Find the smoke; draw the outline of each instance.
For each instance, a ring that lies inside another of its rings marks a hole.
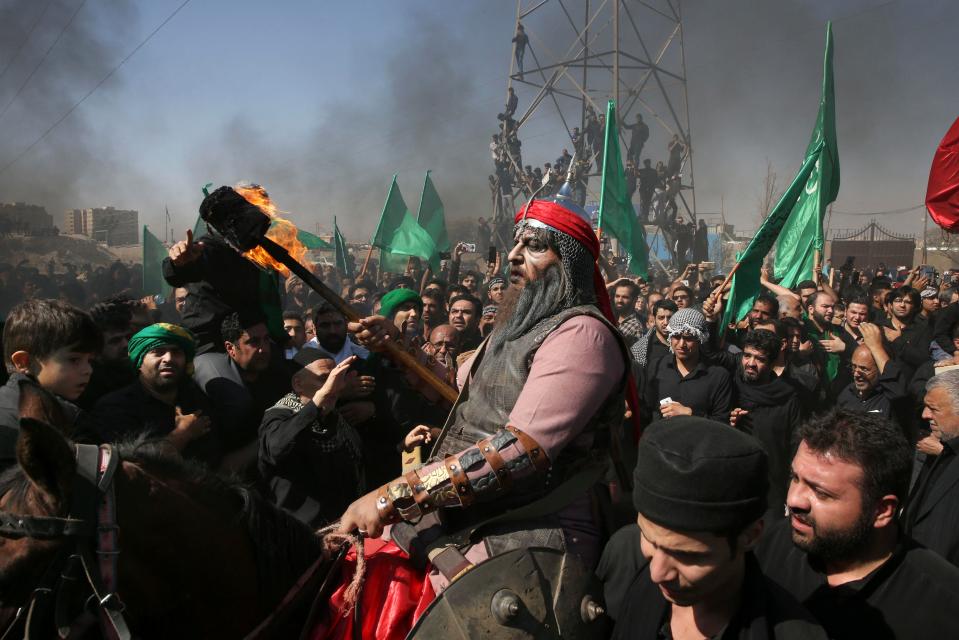
[[[138,18],[136,3],[126,0],[102,3],[79,0],[40,2],[33,0],[13,0],[0,7],[0,70],[6,69],[0,81],[0,111],[7,109],[0,122],[0,167],[4,166],[28,147],[121,59],[130,45],[122,35],[130,33]],[[21,200],[44,205],[54,218],[54,223],[62,226],[63,209],[121,203],[122,194],[144,189],[145,179],[129,164],[117,161],[114,146],[90,126],[82,109],[73,113],[39,144],[0,177],[0,201]],[[115,77],[100,87],[98,100],[109,100],[124,84],[121,78]],[[119,183],[119,188],[105,188]]]
[[[284,141],[247,118],[235,118],[207,137],[188,161],[189,172],[197,176],[215,176],[225,183],[246,178],[264,184],[281,210],[289,212],[291,219],[312,232],[312,221],[321,221],[326,230],[333,215],[349,240],[359,241],[369,236],[381,210],[394,172],[408,208],[415,216],[426,170],[433,170],[432,179],[444,203],[449,224],[490,215],[491,205],[487,176],[492,170],[488,153],[484,153],[491,134],[495,132],[497,102],[492,105],[478,93],[476,77],[484,62],[450,55],[460,49],[459,39],[432,14],[420,13],[409,17],[410,27],[431,35],[427,38],[411,38],[382,52],[367,51],[370,56],[383,60],[380,71],[382,86],[380,96],[346,96],[346,91],[335,90],[334,97],[315,107],[316,125],[296,139]]]
[[[218,47],[217,37],[261,43],[265,32],[244,12],[224,12],[192,4],[190,10],[216,13],[217,30],[201,27],[210,15],[178,17],[153,44],[155,57],[145,50],[10,170],[0,176],[0,201],[24,200],[44,205],[59,221],[65,208],[106,205],[140,209],[142,221],[162,226],[163,206],[168,203],[178,229],[193,225],[202,183],[229,184],[248,179],[264,185],[282,210],[304,229],[329,231],[333,214],[350,242],[362,241],[372,233],[394,172],[410,210],[415,213],[425,171],[430,168],[455,238],[492,209],[487,179],[493,168],[487,148],[504,103],[515,7],[508,3],[441,3],[409,1],[398,11],[393,3],[323,10],[323,25],[284,23],[265,45],[281,51],[286,78],[297,78],[312,103],[295,102],[299,87],[285,86],[270,115],[251,107],[254,92],[269,93],[276,70],[250,47],[196,70],[168,69],[172,46],[191,51]],[[953,118],[959,90],[949,28],[959,20],[959,3],[949,0],[912,3],[877,0],[758,2],[682,2],[697,208],[702,212],[718,212],[723,197],[727,220],[748,228],[754,226],[756,194],[762,189],[767,157],[782,184],[791,181],[810,136],[819,99],[825,19],[834,19],[837,114],[842,182],[836,212],[894,209],[921,203],[932,152]],[[0,167],[23,150],[122,58],[157,21],[153,13],[143,21],[132,0],[88,3],[0,123]],[[82,0],[55,0],[0,83],[1,111]],[[531,38],[526,69],[577,53],[573,30],[559,6],[548,3],[524,20]],[[520,131],[524,165],[551,162],[570,144],[550,97]],[[15,0],[0,7],[0,73],[47,5],[45,1]],[[641,32],[654,59],[668,33],[668,20],[625,2],[620,25],[622,46],[644,58],[633,28]],[[303,43],[314,36],[336,42],[337,61],[357,82],[330,84],[280,39]],[[655,90],[642,94],[659,119],[639,104],[644,115],[652,131],[642,156],[664,161],[673,117]],[[150,105],[134,96],[129,76],[133,72],[170,79]],[[593,102],[605,108],[609,70],[590,68]],[[215,77],[237,65],[249,70],[248,86],[236,87]],[[594,53],[611,43],[610,25],[597,23],[590,31]],[[661,75],[680,120],[686,112],[674,77]],[[570,127],[579,125],[579,101],[556,97]],[[879,220],[892,229],[914,231],[918,216]],[[184,126],[180,101],[194,102],[200,125]],[[538,89],[515,82],[522,115]],[[833,228],[860,226],[865,219],[834,214]],[[623,59],[623,78],[632,83],[646,72]],[[674,45],[661,63],[671,72],[682,68]],[[566,3],[575,22],[582,22],[583,3]],[[199,76],[213,80],[207,88],[193,80]],[[593,179],[590,200],[599,195]],[[622,98],[621,115],[631,96]]]

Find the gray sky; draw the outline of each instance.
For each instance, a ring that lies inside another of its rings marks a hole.
[[[60,221],[63,208],[111,205],[136,209],[156,233],[163,230],[163,206],[168,206],[178,229],[193,225],[204,182],[260,181],[295,222],[309,230],[329,230],[335,214],[349,242],[365,240],[372,231],[394,172],[408,204],[415,212],[425,169],[431,169],[450,218],[489,215],[489,140],[504,99],[516,3],[504,0],[438,2],[371,0],[355,3],[192,0],[117,72],[45,138],[0,175],[0,201],[25,200],[45,205]],[[837,120],[842,181],[836,212],[865,212],[905,208],[922,202],[934,147],[959,113],[959,81],[953,42],[959,11],[955,0],[779,0],[775,2],[690,0],[683,3],[691,124],[698,207],[703,212],[718,212],[723,197],[728,220],[748,229],[756,225],[758,196],[769,158],[784,187],[797,169],[814,123],[819,96],[825,20],[834,19]],[[16,158],[181,4],[182,0],[87,2],[80,0],[13,0],[0,9],[0,113],[0,168]],[[525,163],[553,161],[567,143],[557,117],[545,109],[522,132]],[[548,16],[535,29],[543,50],[565,48],[572,36]],[[914,233],[921,229],[921,211],[878,218],[887,228]],[[666,132],[655,127],[647,148],[652,159],[665,159]],[[834,214],[832,228],[859,227],[870,219]],[[530,88],[518,88],[521,111],[532,95]]]

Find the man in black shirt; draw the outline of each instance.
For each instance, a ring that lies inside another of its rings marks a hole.
[[[943,450],[937,455],[927,455],[921,469],[918,479],[912,489],[903,517],[904,527],[908,534],[927,547],[937,552],[954,565],[959,565],[959,464],[956,460],[956,454],[959,449],[959,370],[951,370],[933,376],[927,384],[922,417],[928,421],[933,435],[940,441]]]
[[[633,282],[627,278],[620,278],[611,288],[611,301],[614,314],[617,318],[618,328],[626,340],[627,345],[631,347],[645,332],[645,328],[635,309],[636,302],[639,295],[639,287]]]
[[[908,414],[912,406],[906,382],[898,362],[891,360],[883,345],[882,332],[878,326],[870,323],[861,323],[858,327],[865,343],[855,348],[850,362],[853,381],[841,390],[837,398],[837,407],[864,413],[876,413],[897,422],[906,434],[910,434],[913,425]]]
[[[212,232],[195,241],[191,231],[187,231],[187,239],[172,246],[162,264],[163,277],[172,287],[185,287],[188,292],[181,318],[184,326],[193,332],[197,340],[197,354],[202,355],[208,352],[224,352],[224,347],[220,329],[223,318],[237,311],[261,313],[270,334],[281,345],[286,339],[282,325],[282,310],[278,287],[278,279],[274,272],[261,269],[242,256],[219,236]]]
[[[631,135],[627,151],[627,156],[635,166],[639,164],[642,150],[649,137],[649,127],[643,121],[642,115],[637,113],[635,117],[635,123],[632,125],[622,124],[622,129],[630,131]]]
[[[651,165],[651,161],[648,158],[643,161],[643,167],[637,170],[639,184],[640,202],[640,218],[643,223],[649,223],[649,213],[653,195],[657,186],[661,186],[658,173]]]
[[[668,332],[668,325],[671,318],[679,309],[672,300],[660,299],[652,305],[650,312],[654,322],[654,328],[646,332],[631,348],[633,358],[640,368],[644,370],[655,365],[662,357],[670,355]]]
[[[515,58],[519,72],[520,79],[522,79],[524,71],[523,66],[523,62],[525,54],[525,49],[529,42],[529,39],[522,24],[518,23],[515,35],[512,41],[515,45]]]
[[[782,342],[776,334],[763,329],[747,332],[743,344],[743,351],[736,364],[733,374],[735,400],[729,418],[730,425],[757,438],[765,450],[769,460],[769,491],[767,497],[768,511],[766,517],[767,523],[771,524],[777,519],[782,519],[792,453],[792,436],[800,421],[801,410],[798,396],[793,386],[773,372],[772,366],[782,347]]]
[[[227,354],[211,353],[195,363],[195,380],[209,397],[223,420],[221,436],[225,450],[233,453],[236,467],[245,468],[256,461],[256,436],[264,411],[290,390],[289,372],[281,356],[278,362],[273,356],[272,344],[261,315],[252,312],[248,314],[233,313],[225,317],[220,328]]]
[[[634,477],[633,501],[638,512],[637,525],[642,553],[649,561],[632,582],[624,598],[611,601],[615,625],[613,638],[681,639],[686,638],[826,638],[824,632],[792,596],[763,576],[752,551],[763,530],[767,477],[767,458],[757,440],[712,421],[695,417],[681,417],[649,427],[640,441]],[[622,577],[606,571],[610,557],[604,557],[600,572],[614,579],[606,585],[619,583]]]
[[[787,501],[791,519],[773,528],[764,538],[757,552],[765,573],[799,599],[821,623],[831,639],[859,638],[900,640],[952,637],[955,632],[955,612],[959,606],[959,572],[936,554],[917,545],[900,531],[897,514],[909,487],[912,447],[895,424],[879,416],[838,410],[803,424],[799,431],[800,444],[792,464],[792,475]]]
[[[293,390],[265,412],[259,430],[258,466],[261,476],[268,485],[272,502],[313,527],[319,527],[338,518],[350,503],[364,492],[362,457],[362,443],[358,434],[335,410],[337,399],[345,389],[349,378],[356,375],[350,370],[358,356],[350,356],[337,365],[321,351],[308,347],[297,353],[292,360],[301,368],[293,375],[291,385]]]
[[[128,345],[130,361],[139,378],[125,387],[104,396],[97,403],[93,411],[93,419],[103,440],[109,442],[140,435],[152,438],[165,438],[186,457],[201,460],[214,468],[220,463],[221,451],[218,433],[219,425],[215,424],[211,402],[188,375],[187,368],[193,358],[196,346],[192,334],[181,326],[164,323],[158,323],[145,328],[130,338]]]
[[[708,341],[709,336],[706,320],[701,312],[692,308],[685,308],[676,312],[669,321],[668,330],[670,347],[674,357],[662,357],[653,368],[647,367],[644,375],[642,407],[648,422],[652,419],[667,419],[682,415],[693,415],[706,417],[723,423],[727,422],[732,405],[732,385],[730,375],[723,367],[709,364],[702,358],[701,345]]]

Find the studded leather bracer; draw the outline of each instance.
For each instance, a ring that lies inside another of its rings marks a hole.
[[[552,465],[542,447],[531,437],[515,427],[509,425],[463,451],[448,456],[440,462],[412,471],[380,488],[377,495],[377,506],[385,522],[401,520],[414,521],[425,514],[447,506],[467,508],[475,502],[491,501],[510,491],[520,482],[545,480]]]

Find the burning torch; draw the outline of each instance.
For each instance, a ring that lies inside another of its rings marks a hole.
[[[262,211],[260,207],[252,203],[230,186],[223,186],[206,196],[200,207],[200,214],[203,220],[214,229],[238,252],[247,255],[259,248],[266,252],[271,258],[288,269],[339,311],[351,322],[359,322],[360,318],[354,309],[303,265],[291,256],[287,249],[273,241],[266,235],[272,219]],[[412,371],[449,402],[455,402],[458,394],[449,385],[396,343],[386,342],[384,347],[392,359],[405,368]]]

